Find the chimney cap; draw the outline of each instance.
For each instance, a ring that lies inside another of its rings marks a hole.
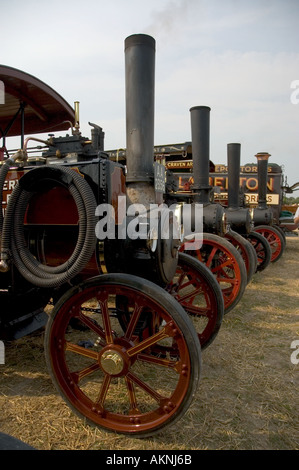
[[[153,48],[155,50],[156,41],[155,40],[152,36],[145,34],[133,34],[125,39],[125,49],[126,49],[132,46],[141,45],[149,46]]]
[[[267,152],[260,152],[255,155],[258,160],[268,160],[268,158],[272,155]]]

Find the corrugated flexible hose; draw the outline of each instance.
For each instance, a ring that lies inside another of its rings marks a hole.
[[[71,168],[53,165],[49,167],[41,167],[31,170],[22,177],[10,196],[3,223],[1,240],[1,260],[11,260],[24,278],[30,283],[39,287],[50,288],[57,287],[67,282],[81,272],[90,259],[95,249],[96,243],[95,227],[96,223],[96,199],[90,186],[84,178]],[[43,185],[43,180],[52,180],[67,186],[76,204],[79,217],[79,231],[76,245],[72,254],[68,260],[59,266],[48,266],[38,261],[30,251],[27,245],[24,233],[24,221],[26,210],[31,199]],[[5,181],[4,173],[9,170],[1,168],[0,183]]]

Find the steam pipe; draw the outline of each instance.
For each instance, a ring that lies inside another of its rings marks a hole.
[[[143,199],[149,199],[149,202],[154,202],[154,137],[154,110],[155,68],[155,40],[150,36],[142,34],[135,34],[125,39],[125,75],[126,97],[126,142],[127,174],[126,178],[128,198],[133,202],[137,201],[141,203]]]
[[[212,188],[209,184],[209,167],[210,145],[210,107],[204,106],[198,106],[190,108],[191,126],[192,149],[193,169],[193,176],[194,182],[192,191],[198,195],[194,198],[204,204],[209,202],[209,196]]]
[[[80,134],[80,127],[79,110],[79,106],[80,102],[79,101],[75,101],[74,103],[75,117],[75,126],[74,124],[75,131],[73,131],[73,134]]]

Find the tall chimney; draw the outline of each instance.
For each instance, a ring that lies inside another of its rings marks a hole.
[[[138,202],[144,204],[155,202],[154,181],[154,112],[155,98],[154,94],[155,90],[155,40],[150,36],[142,34],[135,34],[125,38],[125,66],[126,100],[126,144],[127,174],[126,178],[127,186],[127,195],[130,203]]]
[[[190,109],[191,123],[192,148],[193,170],[193,175],[194,181],[193,188],[193,192],[197,194],[197,200],[204,204],[209,202],[209,196],[212,188],[209,184],[209,171],[210,149],[210,107],[204,106],[197,106]]]
[[[232,230],[242,234],[251,232],[252,224],[251,212],[246,208],[240,207],[240,162],[241,144],[237,143],[231,143],[227,145],[228,180],[228,207],[226,212],[227,220]]]
[[[273,221],[273,212],[271,208],[267,204],[267,190],[268,168],[268,161],[270,154],[266,152],[260,152],[255,155],[257,159],[258,167],[258,206],[254,209],[253,218],[255,226],[262,224],[272,225]]]
[[[190,109],[192,145],[193,175],[192,197],[194,204],[203,204],[203,231],[217,234],[222,236],[226,230],[226,226],[224,208],[219,204],[211,203],[210,197],[212,188],[209,183],[210,155],[210,112],[211,108],[206,106],[195,106]]]
[[[241,145],[238,143],[228,143],[227,146],[227,152],[228,174],[228,209],[239,209],[240,203],[239,205],[240,175],[240,153]]]
[[[255,155],[257,159],[258,163],[258,209],[267,209],[267,189],[268,169],[268,160],[271,155],[269,153],[265,152],[260,152]]]

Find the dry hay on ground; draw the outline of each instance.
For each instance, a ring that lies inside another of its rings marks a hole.
[[[6,349],[6,365],[0,365],[0,431],[10,434],[38,449],[88,450],[93,449],[118,450],[140,450],[245,449],[293,450],[298,448],[299,436],[298,407],[298,365],[291,363],[291,342],[298,339],[299,289],[299,238],[288,237],[286,251],[279,261],[270,265],[265,271],[255,274],[241,301],[234,310],[226,315],[217,338],[202,354],[203,364],[200,386],[195,400],[185,416],[175,427],[149,439],[130,438],[90,427],[74,415],[64,403],[54,388],[46,369],[43,348],[43,333],[36,334],[5,345]]]

